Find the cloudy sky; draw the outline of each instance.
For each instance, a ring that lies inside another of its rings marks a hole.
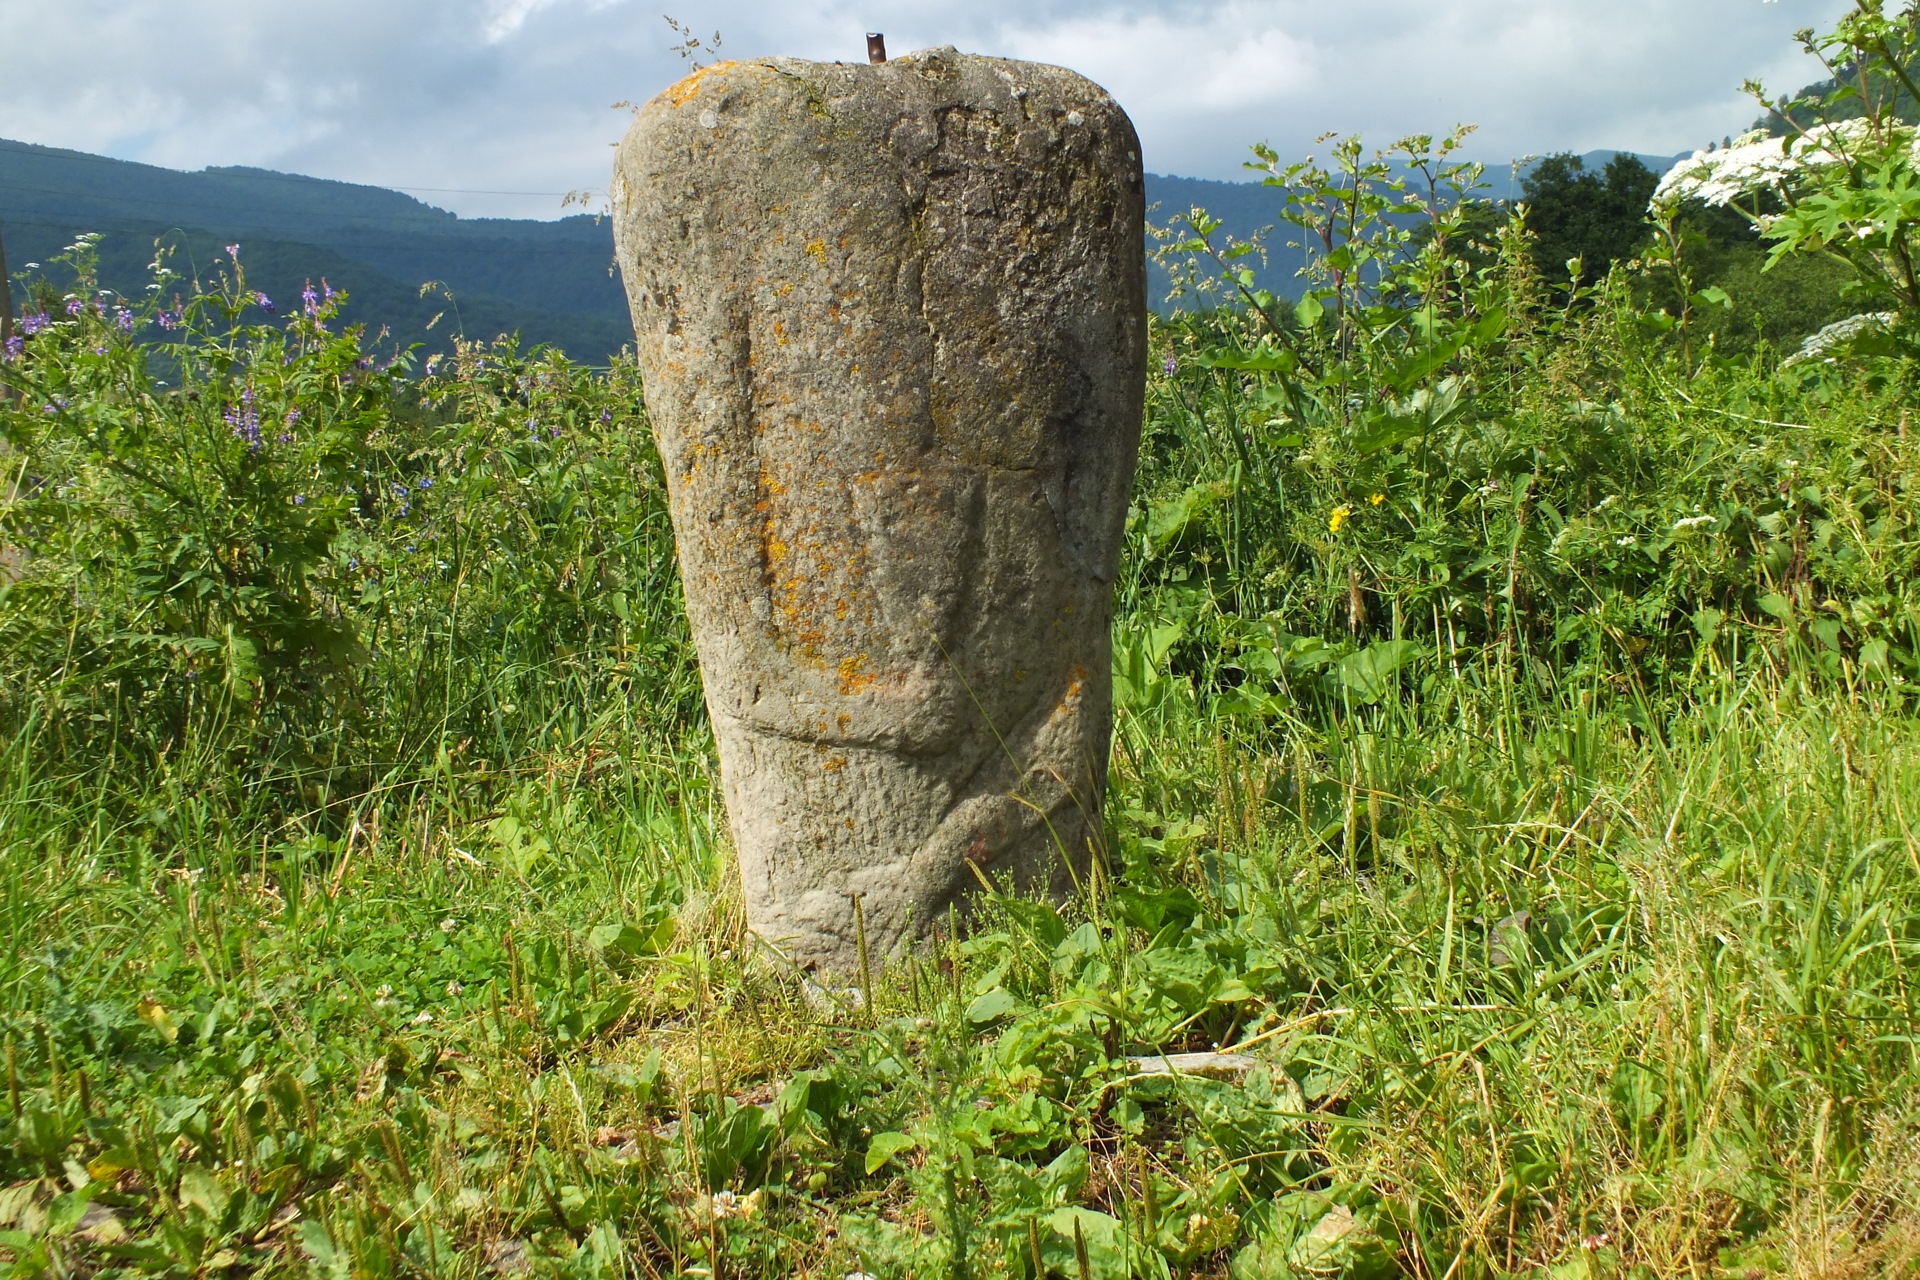
[[[1248,144],[1265,140],[1286,156],[1305,156],[1324,131],[1360,131],[1377,143],[1466,121],[1481,126],[1474,154],[1491,161],[1551,151],[1613,148],[1672,154],[1737,131],[1756,114],[1738,86],[1756,76],[1777,94],[1818,77],[1790,39],[1796,28],[1828,26],[1850,0],[991,0],[204,0],[0,0],[0,136],[182,168],[245,164],[407,189],[465,215],[559,216],[561,192],[602,188],[625,114],[609,104],[648,98],[687,71],[662,8],[738,57],[775,53],[842,61],[864,58],[864,31],[882,30],[894,54],[930,45],[1066,64],[1107,86],[1130,112],[1142,136],[1148,169],[1200,177],[1240,178]]]

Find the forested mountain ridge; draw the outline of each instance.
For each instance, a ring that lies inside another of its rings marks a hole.
[[[552,343],[579,360],[599,363],[632,339],[623,291],[612,265],[611,225],[587,213],[553,220],[466,218],[384,188],[243,167],[183,171],[28,143],[0,140],[0,227],[13,268],[53,258],[81,232],[99,232],[104,282],[131,295],[142,290],[156,237],[179,246],[174,269],[206,278],[227,244],[240,243],[250,285],[277,299],[293,300],[307,281],[325,279],[352,295],[346,318],[389,328],[395,342],[441,347],[455,331],[479,338],[518,331],[526,344]],[[1147,174],[1149,217],[1160,225],[1198,205],[1222,221],[1221,234],[1242,240],[1277,222],[1278,194],[1259,184]],[[1287,295],[1301,259],[1282,227],[1267,237],[1267,261],[1256,270],[1261,287]],[[1507,199],[1520,191],[1512,165],[1488,167],[1487,196]],[[1157,266],[1151,271],[1150,300],[1162,310],[1170,281]],[[1601,151],[1580,158],[1598,171],[1618,153]],[[1657,173],[1672,158],[1643,157]],[[431,281],[445,285],[422,296],[422,286]]]
[[[396,341],[439,344],[460,325],[474,338],[519,331],[526,343],[552,343],[589,362],[602,361],[631,338],[620,281],[612,272],[611,226],[587,214],[554,220],[463,218],[387,189],[247,168],[215,168],[193,173],[0,139],[0,224],[13,268],[54,257],[82,231],[100,232],[103,280],[126,293],[139,292],[158,236],[180,245],[175,270],[204,276],[227,243],[240,243],[250,286],[290,302],[308,279],[326,278],[353,297],[345,317],[391,328]],[[422,284],[440,281],[453,300],[437,289],[421,297]],[[447,317],[430,333],[425,324],[443,310]]]

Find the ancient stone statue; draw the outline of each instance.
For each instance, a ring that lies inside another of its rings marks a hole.
[[[1104,90],[1064,69],[940,50],[870,66],[774,59],[720,63],[683,80],[643,107],[619,150],[611,193],[618,255],[630,299],[647,402],[667,478],[688,610],[700,658],[752,929],[801,964],[843,976],[858,971],[857,932],[863,926],[875,969],[986,880],[1059,893],[1083,873],[1098,837],[1110,733],[1110,601],[1141,423],[1145,350],[1142,181],[1137,139],[1125,114]]]

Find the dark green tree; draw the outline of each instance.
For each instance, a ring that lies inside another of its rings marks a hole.
[[[1588,170],[1580,157],[1562,152],[1542,159],[1522,180],[1523,197],[1529,208],[1528,224],[1534,236],[1533,256],[1542,277],[1557,287],[1569,283],[1568,261],[1581,259],[1583,278],[1591,280],[1603,275],[1611,262],[1631,257],[1647,238],[1646,210],[1659,178],[1634,155],[1616,154],[1599,174]]]

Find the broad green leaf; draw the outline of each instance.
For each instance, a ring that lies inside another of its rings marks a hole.
[[[978,997],[969,1004],[965,1014],[970,1022],[979,1025],[990,1023],[1012,1012],[1018,1005],[1017,998],[1003,988],[997,988]]]
[[[1357,702],[1370,703],[1378,701],[1385,696],[1395,675],[1417,656],[1420,647],[1411,641],[1402,639],[1375,642],[1367,647],[1340,660],[1335,667],[1342,688]]]
[[[902,1153],[918,1146],[916,1139],[904,1133],[889,1131],[874,1134],[870,1141],[865,1157],[864,1166],[866,1174],[871,1175]]]

